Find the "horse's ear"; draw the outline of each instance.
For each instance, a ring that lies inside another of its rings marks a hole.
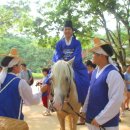
[[[73,64],[75,57],[72,58],[72,59],[68,61],[68,64],[71,65]]]

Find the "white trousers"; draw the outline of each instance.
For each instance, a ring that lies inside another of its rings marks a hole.
[[[87,123],[88,130],[103,130],[103,129],[95,126]],[[118,125],[117,127],[105,127],[105,130],[119,130],[119,129]]]

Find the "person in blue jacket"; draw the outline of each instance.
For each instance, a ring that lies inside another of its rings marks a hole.
[[[108,42],[98,38],[94,38],[94,47],[90,50],[93,54],[93,63],[97,65],[96,69],[93,71],[87,96],[83,107],[82,112],[86,113],[86,119],[88,130],[119,130],[119,113],[120,109],[124,96],[123,97],[125,85],[123,79],[117,69],[113,63],[111,59],[112,54],[113,56],[114,51],[111,44]]]
[[[40,103],[41,95],[42,94],[39,90],[39,92],[34,94],[32,93],[32,89],[25,80],[18,77],[18,72],[19,74],[22,60],[19,56],[16,48],[12,48],[9,54],[4,56],[1,62],[2,70],[0,73],[0,116],[8,117],[16,119],[23,120],[24,118],[24,114],[23,116],[22,110],[23,102],[25,103],[23,104],[30,105],[38,104]]]
[[[53,62],[57,62],[59,60],[63,60],[68,61],[73,58],[74,58],[73,68],[75,77],[74,78],[76,85],[78,94],[78,98],[79,102],[83,105],[88,91],[89,83],[89,79],[86,67],[85,66],[82,61],[82,50],[81,45],[79,40],[77,40],[73,33],[74,33],[74,29],[70,20],[69,20],[65,22],[64,29],[64,37],[60,40],[57,42],[56,47],[55,53],[53,57]]]

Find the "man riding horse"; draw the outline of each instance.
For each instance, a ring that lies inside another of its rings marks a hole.
[[[68,61],[73,58],[75,58],[72,67],[73,65],[74,75],[74,79],[75,81],[78,94],[78,101],[83,105],[88,91],[89,83],[89,79],[86,67],[85,66],[82,61],[82,50],[81,45],[79,39],[78,41],[74,35],[74,29],[71,21],[66,21],[64,27],[64,37],[60,40],[58,41],[56,45],[56,49],[55,53],[53,57],[53,61],[56,62],[59,60],[63,60]]]

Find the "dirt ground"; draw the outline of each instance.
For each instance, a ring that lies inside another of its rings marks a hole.
[[[43,116],[42,114],[45,110],[45,109],[42,105],[42,103],[38,104],[40,105],[30,106],[25,106],[24,104],[23,108],[23,112],[25,117],[25,121],[27,122],[29,126],[29,130],[60,130],[60,126],[55,112],[50,116]],[[118,130],[130,130],[130,111],[125,111],[125,116],[120,119],[122,120],[119,127],[121,128]],[[38,89],[35,85],[37,81],[36,79],[35,82],[33,86],[32,85],[33,91],[33,93],[35,93],[39,90]],[[88,130],[86,125],[82,125],[84,126],[78,126],[78,129],[76,130]],[[67,130],[69,130],[68,128],[67,126]]]
[[[41,103],[40,105],[34,106],[24,106],[23,108],[23,112],[25,116],[25,120],[28,124],[29,126],[29,130],[59,130],[59,124],[55,111],[54,114],[53,112],[51,116],[43,116],[42,114],[45,109],[42,105]],[[124,118],[123,116],[122,119],[122,120],[120,124],[120,130],[130,130],[130,111],[126,111],[125,114]],[[88,130],[86,125],[82,125],[84,126],[78,126],[78,129],[76,130]],[[67,126],[67,130],[69,130],[68,128]]]

